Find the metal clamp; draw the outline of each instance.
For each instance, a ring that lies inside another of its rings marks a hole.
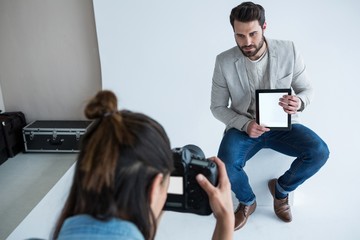
[[[76,133],[76,141],[79,141],[80,139],[80,132],[78,130]]]
[[[56,140],[57,136],[57,135],[56,131],[53,131],[53,136],[52,134],[53,138],[51,139]]]
[[[35,135],[33,131],[31,131],[30,134],[30,140],[34,140],[33,139]]]

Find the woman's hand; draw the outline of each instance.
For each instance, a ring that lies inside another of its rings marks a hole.
[[[233,238],[234,226],[234,214],[232,198],[231,193],[231,187],[226,170],[225,165],[220,159],[216,157],[212,157],[211,160],[217,164],[218,168],[218,186],[213,186],[202,174],[198,174],[196,178],[199,184],[204,190],[207,194],[209,198],[210,205],[213,211],[214,215],[217,220],[216,226],[213,235],[213,240],[229,240]]]

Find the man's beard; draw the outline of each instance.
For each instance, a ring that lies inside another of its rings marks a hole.
[[[238,45],[239,48],[244,55],[245,56],[250,58],[251,57],[255,56],[263,46],[265,42],[265,39],[263,35],[261,40],[257,46],[253,44],[246,46],[242,46],[242,47]],[[245,50],[250,47],[251,49],[251,51],[247,50],[249,51]]]

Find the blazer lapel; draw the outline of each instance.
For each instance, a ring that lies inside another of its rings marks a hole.
[[[250,91],[249,81],[248,78],[246,71],[245,64],[245,57],[242,55],[241,54],[235,62],[236,69],[239,77],[240,84],[242,87],[246,92]]]
[[[271,40],[267,41],[268,46],[269,60],[269,73],[270,89],[274,89],[276,85],[278,69],[278,58],[276,48],[276,46],[273,46]]]

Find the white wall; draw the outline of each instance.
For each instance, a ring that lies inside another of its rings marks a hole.
[[[0,2],[0,82],[6,111],[23,111],[28,122],[35,120],[62,120],[83,119],[84,102],[96,93],[101,87],[101,79],[98,49],[96,33],[94,24],[93,7],[91,0],[76,1],[68,0],[44,1],[40,0],[25,1],[21,0],[5,0]]]
[[[182,146],[189,143],[197,144],[208,154],[215,154],[223,129],[223,125],[213,118],[209,110],[211,79],[215,55],[223,49],[231,47],[233,43],[227,17],[228,12],[233,3],[221,1],[179,1],[175,3],[171,1],[94,1],[95,16],[98,35],[103,84],[103,88],[115,90],[119,97],[120,107],[143,112],[153,117],[163,124],[171,140],[173,146]]]

